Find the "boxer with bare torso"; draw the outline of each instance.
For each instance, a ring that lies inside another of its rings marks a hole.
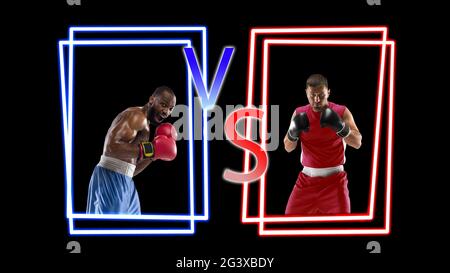
[[[170,116],[176,103],[175,93],[169,87],[161,86],[156,89],[150,97],[149,102],[142,107],[131,107],[120,113],[113,121],[105,138],[103,152],[100,161],[93,171],[89,186],[87,210],[87,214],[141,214],[139,197],[132,178],[141,172],[152,162],[159,159],[167,161],[173,160],[177,153],[176,141],[177,133],[174,127],[169,123],[162,123],[162,121]],[[149,141],[151,124],[157,126],[153,140]]]

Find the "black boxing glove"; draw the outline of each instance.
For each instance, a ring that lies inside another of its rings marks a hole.
[[[301,132],[305,132],[309,130],[309,120],[306,113],[302,112],[297,114],[292,118],[290,126],[288,132],[287,136],[290,141],[297,141]]]
[[[322,128],[327,127],[325,128],[330,128],[334,130],[338,136],[344,138],[351,134],[350,133],[350,128],[339,116],[336,112],[329,108],[327,108],[321,112],[320,124]]]

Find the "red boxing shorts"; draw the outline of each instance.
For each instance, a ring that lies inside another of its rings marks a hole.
[[[346,214],[350,213],[350,203],[349,194],[347,186],[348,183],[346,171],[341,171],[325,177],[311,177],[306,175],[302,172],[300,172],[295,185],[292,191],[286,207],[285,214],[306,215],[313,215]]]

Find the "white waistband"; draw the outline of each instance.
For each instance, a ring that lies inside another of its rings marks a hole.
[[[103,155],[102,155],[99,163],[97,164],[100,166],[115,172],[117,172],[130,177],[133,177],[135,170],[136,166],[130,163],[111,157]]]
[[[344,169],[343,165],[339,165],[339,166],[324,168],[315,168],[307,167],[305,166],[302,171],[305,175],[312,177],[325,177],[338,172],[344,171]]]

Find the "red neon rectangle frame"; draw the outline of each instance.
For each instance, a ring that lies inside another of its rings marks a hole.
[[[253,95],[254,57],[256,34],[286,34],[315,33],[368,32],[378,31],[382,33],[382,40],[362,40],[350,39],[346,40],[330,39],[264,39],[263,68],[263,88],[262,92],[263,102],[263,109],[267,111],[267,87],[268,77],[267,73],[268,61],[268,48],[270,44],[305,45],[325,45],[382,46],[382,52],[380,58],[379,83],[377,105],[377,113],[375,139],[373,149],[371,191],[369,205],[369,214],[355,214],[344,216],[310,216],[294,217],[290,216],[276,217],[265,217],[265,176],[260,181],[259,204],[259,217],[248,217],[247,213],[248,203],[248,184],[244,182],[243,187],[241,219],[243,223],[259,223],[260,235],[357,235],[389,234],[390,228],[391,186],[392,162],[393,108],[393,94],[395,62],[395,41],[386,41],[387,35],[387,27],[344,27],[328,28],[312,28],[252,29],[250,43],[247,97],[247,106],[252,105]],[[381,117],[382,95],[384,84],[386,45],[391,48],[390,61],[388,126],[386,187],[385,225],[383,228],[333,229],[275,229],[269,230],[265,229],[265,223],[302,222],[366,221],[373,219],[373,210],[375,197],[376,177],[378,165],[379,135],[379,129],[381,125]],[[249,168],[249,153],[246,151],[244,159],[244,168],[247,172]],[[266,132],[267,124],[267,116],[264,118],[262,132]],[[247,123],[246,134],[250,132],[250,123]],[[263,134],[261,143],[265,143],[265,134]]]

